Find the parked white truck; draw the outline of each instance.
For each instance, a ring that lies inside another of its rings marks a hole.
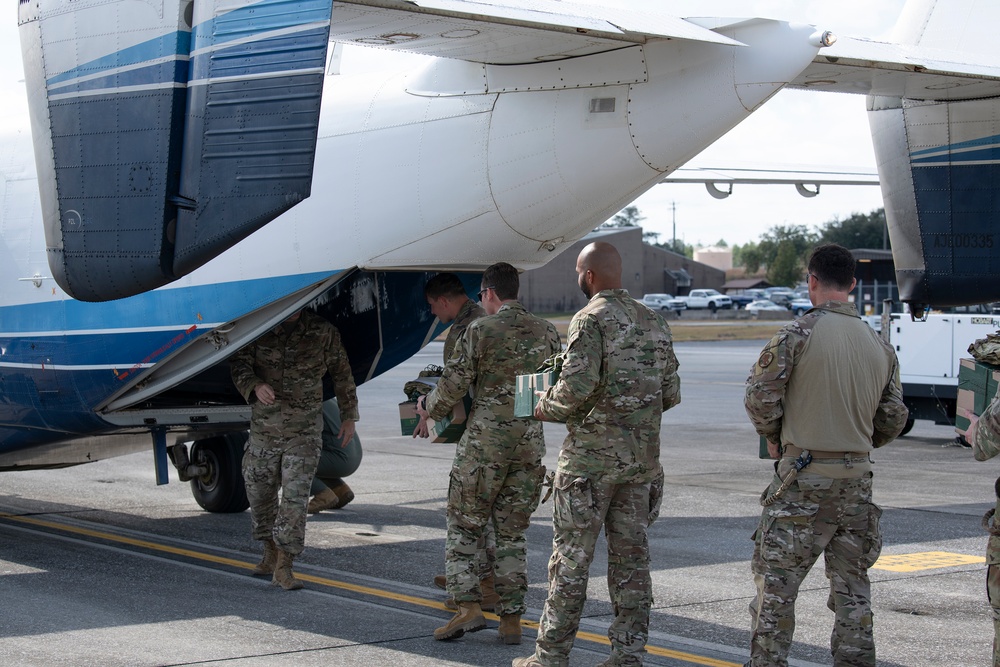
[[[708,309],[714,312],[719,309],[728,309],[732,308],[732,302],[731,298],[713,289],[693,289],[688,295],[676,297],[683,300],[686,305],[687,309]]]
[[[887,341],[895,348],[899,363],[904,400],[910,411],[910,418],[903,432],[907,433],[912,427],[915,419],[927,419],[943,425],[954,425],[955,421],[960,360],[971,356],[968,351],[970,344],[1000,329],[1000,314],[989,314],[952,313],[948,314],[928,314],[923,321],[912,321],[910,314],[893,314],[889,316]],[[886,324],[883,319],[881,326],[885,338]]]

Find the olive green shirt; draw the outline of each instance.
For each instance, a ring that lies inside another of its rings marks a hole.
[[[905,424],[909,413],[902,400],[898,363],[894,350],[860,317],[854,303],[830,301],[814,308],[781,329],[763,349],[747,380],[745,400],[745,409],[757,432],[769,441],[815,451],[866,453],[895,439]]]

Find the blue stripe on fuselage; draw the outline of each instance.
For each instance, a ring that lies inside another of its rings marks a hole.
[[[200,322],[225,322],[266,305],[281,297],[335,275],[338,270],[187,287],[160,289],[124,299],[106,302],[84,302],[72,300],[0,307],[0,335],[35,332],[64,331],[68,334],[78,331],[171,327],[181,330]]]
[[[186,59],[192,50],[209,48],[237,40],[245,40],[260,34],[311,23],[329,21],[333,5],[327,0],[265,0],[258,3],[232,11],[195,26],[191,32],[178,30],[101,57],[50,77],[46,82],[47,87],[85,77],[103,73],[116,76],[126,75],[131,83],[118,85],[135,85],[138,75],[114,71],[158,60],[182,58]],[[167,70],[171,78],[155,77],[162,69],[150,67],[136,70],[147,76],[140,83],[163,83],[169,80],[186,84],[186,71],[182,67],[180,74]],[[89,84],[81,82],[80,86],[90,88]],[[294,7],[294,11],[287,11],[289,7]]]
[[[189,80],[193,83],[206,78],[235,78],[273,74],[287,74],[302,70],[322,70],[325,65],[325,56],[329,34],[326,28],[317,28],[249,42],[194,55],[191,59]]]
[[[941,146],[912,151],[909,156],[912,158],[934,154],[940,154],[952,151],[960,150],[982,146],[988,146],[994,144],[1000,143],[1000,135],[992,135],[992,136]]]
[[[965,150],[958,152],[943,151],[920,158],[911,158],[911,164],[915,166],[922,166],[926,164],[938,166],[946,164],[957,164],[976,162],[984,163],[1000,161],[1000,146],[993,145],[974,150]]]
[[[107,425],[93,414],[93,407],[121,388],[145,363],[154,364],[197,338],[203,331],[194,329],[196,324],[228,322],[336,274],[331,271],[153,291],[117,301],[89,303],[70,300],[0,307],[0,451],[92,432]],[[37,335],[51,332],[59,335]]]
[[[264,0],[226,13],[195,26],[192,32],[191,50],[196,51],[216,46],[235,40],[243,40],[262,33],[330,20],[332,9],[331,0]],[[289,12],[288,7],[294,7],[295,11]]]
[[[94,60],[51,77],[45,82],[48,87],[82,77],[98,74],[153,61],[182,56],[186,58],[190,50],[191,32],[175,31]]]
[[[99,91],[128,87],[138,87],[170,83],[175,84],[184,84],[188,83],[189,65],[186,61],[167,61],[113,72],[105,76],[80,80],[72,80],[62,84],[49,85],[49,94],[53,96],[76,92]]]

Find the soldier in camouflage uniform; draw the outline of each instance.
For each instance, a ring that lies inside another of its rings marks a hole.
[[[502,262],[488,267],[482,277],[481,302],[488,315],[472,322],[458,341],[435,390],[418,400],[418,413],[433,419],[443,419],[473,386],[474,397],[465,432],[459,441],[450,477],[447,510],[446,569],[447,589],[458,605],[458,612],[448,624],[434,631],[435,640],[451,639],[485,628],[476,553],[485,525],[493,523],[496,539],[495,589],[499,597],[494,609],[501,619],[499,633],[504,643],[515,644],[521,641],[520,615],[525,611],[524,597],[527,589],[526,545],[525,532],[538,503],[545,470],[541,463],[545,448],[541,424],[533,420],[513,417],[516,375],[534,372],[544,361],[561,349],[559,335],[552,324],[528,313],[516,300],[520,283],[515,267]]]
[[[996,506],[987,512],[983,519],[983,525],[989,536],[986,553],[987,571],[987,592],[994,624],[993,657],[993,667],[1000,667],[1000,522],[997,516],[1000,512],[1000,477],[995,484]],[[1000,452],[1000,393],[998,393],[982,416],[978,418],[973,414],[967,415],[972,423],[969,430],[971,442],[976,460],[983,461],[993,458]]]
[[[457,275],[453,273],[439,273],[430,279],[425,286],[424,293],[432,314],[443,323],[451,323],[444,345],[443,361],[446,365],[454,350],[458,341],[471,322],[485,315],[486,311],[466,294],[465,288]],[[477,559],[482,597],[481,606],[484,611],[493,611],[498,599],[495,589],[493,572],[495,563],[496,543],[492,523],[487,522],[477,550]],[[426,421],[422,421],[414,432],[413,437],[428,437]],[[434,584],[443,589],[447,587],[446,574],[434,576]],[[449,608],[457,609],[457,605],[452,598],[445,603]]]
[[[452,323],[444,344],[443,359],[445,363],[450,359],[462,334],[473,321],[485,315],[486,311],[478,304],[467,296],[463,284],[455,273],[439,273],[430,279],[425,287],[425,295],[432,314],[443,323]]]
[[[243,462],[243,471],[251,512],[253,538],[264,542],[264,557],[254,570],[254,575],[273,575],[272,583],[288,590],[302,588],[302,583],[292,573],[292,560],[303,551],[307,501],[320,454],[323,422],[321,412],[323,397],[322,378],[328,371],[333,379],[343,421],[338,436],[344,444],[353,437],[358,416],[358,403],[351,368],[336,328],[311,311],[306,310],[294,315],[237,353],[230,363],[232,378],[238,390],[252,407],[250,436]]]
[[[571,321],[563,365],[558,380],[539,400],[534,415],[539,419],[567,422],[568,435],[561,450],[554,482],[553,550],[549,563],[549,592],[540,621],[535,655],[513,660],[514,667],[567,666],[586,597],[589,569],[602,524],[608,544],[608,582],[615,618],[608,631],[612,655],[603,665],[641,665],[645,653],[652,596],[647,528],[658,515],[664,474],[659,460],[662,412],[680,403],[680,385],[669,327],[660,316],[636,301],[621,286],[621,258],[614,246],[601,242],[587,245],[579,255],[576,267],[581,288],[590,301]]]
[[[828,606],[836,615],[831,647],[835,666],[875,666],[875,655],[868,569],[877,559],[881,551],[880,508],[871,501],[872,471],[870,452],[894,439],[904,427],[909,412],[903,404],[896,354],[859,316],[848,296],[854,285],[855,262],[849,250],[831,243],[814,249],[808,264],[809,296],[815,307],[779,331],[764,348],[747,381],[745,408],[758,433],[766,439],[770,455],[778,459],[775,478],[762,496],[763,507],[751,566],[758,593],[749,608],[752,616],[751,665],[755,667],[786,666],[794,629],[794,605],[799,586],[818,557],[823,554],[830,587]]]

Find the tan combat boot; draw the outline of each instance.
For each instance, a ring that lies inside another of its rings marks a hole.
[[[302,589],[304,586],[302,582],[294,577],[292,569],[293,556],[284,550],[277,549],[277,561],[274,570],[272,581],[272,585],[280,586],[285,590],[295,590]]]
[[[307,512],[311,514],[319,512],[333,507],[339,503],[339,498],[333,490],[329,489],[324,489],[315,495],[309,502],[307,506]]]
[[[325,489],[313,497],[310,501],[307,507],[307,513],[317,513],[324,510],[331,509],[338,509],[345,506],[353,500],[355,496],[349,486],[345,483],[341,483],[332,489]]]
[[[273,574],[277,558],[277,547],[275,543],[271,538],[262,542],[264,548],[262,560],[255,566],[252,572],[252,576],[268,576]]]
[[[350,487],[345,483],[343,482],[332,489],[339,499],[339,503],[330,509],[337,509],[342,508],[351,502],[355,497],[355,495]]]
[[[509,645],[520,644],[522,635],[522,628],[520,622],[520,615],[504,615],[500,616],[499,635],[502,643]]]
[[[486,628],[486,620],[478,603],[474,602],[460,602],[458,611],[448,624],[435,630],[434,635],[435,640],[447,640],[459,638],[467,632],[475,632]]]
[[[436,575],[433,580],[434,584],[441,589],[445,590],[447,589],[446,580],[447,582],[446,575]]]
[[[512,659],[512,667],[543,667],[542,663],[537,658],[534,654],[530,656]]]

